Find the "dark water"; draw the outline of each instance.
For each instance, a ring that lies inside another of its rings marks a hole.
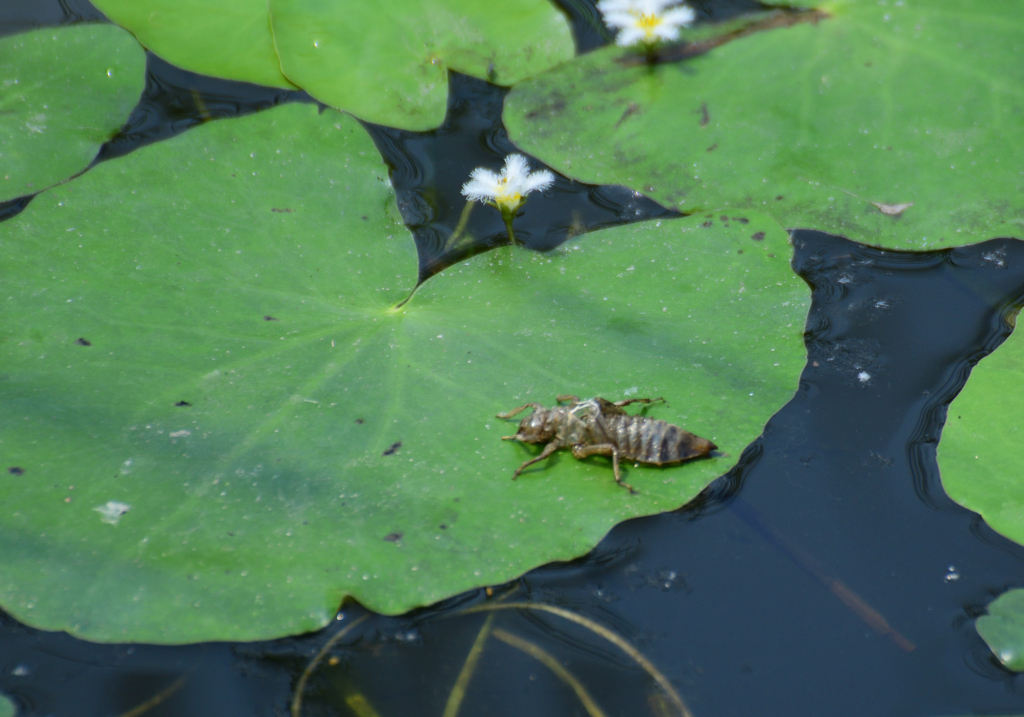
[[[495,592],[509,601],[543,602],[586,616],[628,639],[667,676],[695,715],[906,716],[1024,713],[1024,679],[1001,668],[974,630],[974,619],[997,593],[1024,585],[1024,549],[996,535],[975,515],[951,503],[942,490],[934,454],[948,403],[960,389],[973,364],[1007,337],[1009,309],[1024,302],[1024,243],[1003,238],[972,247],[920,254],[881,251],[818,232],[795,231],[794,268],[814,290],[807,336],[809,359],[797,395],[771,421],[736,469],[682,511],[620,524],[589,556],[574,563],[546,566]],[[342,619],[321,633],[260,643],[183,646],[95,645],[0,618],[0,690],[13,697],[24,715],[121,715],[148,703],[151,717],[286,715],[298,677],[328,638],[364,615],[359,606],[346,606]],[[493,604],[483,589],[399,618],[370,616],[342,639],[307,684],[302,715],[367,715],[365,704],[387,715],[441,715],[486,614],[455,614],[468,606]],[[511,609],[496,614],[460,715],[587,715],[572,688],[514,642],[522,639],[545,651],[574,676],[606,715],[673,714],[650,676],[613,644],[560,616]],[[502,222],[481,212],[471,248],[453,253],[444,241],[468,170],[513,150],[498,120],[504,89],[456,76],[446,125],[428,134],[369,127],[390,167],[405,217],[415,231],[424,278],[446,262],[504,242]],[[151,57],[146,94],[121,135],[100,153],[110,159],[214,117],[228,118],[286,101],[310,101],[301,93],[280,93],[195,77]],[[666,213],[663,208],[622,188],[587,186],[562,178],[555,191],[526,205],[520,240],[547,249],[579,231]],[[581,49],[605,36],[578,11],[575,31]]]

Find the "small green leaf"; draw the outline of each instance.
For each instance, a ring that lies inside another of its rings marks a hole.
[[[383,0],[355,3],[344,0],[271,0],[275,41],[285,75],[320,101],[352,113],[367,121],[412,130],[427,130],[439,126],[444,119],[447,100],[447,72],[451,69],[504,85],[513,84],[571,58],[575,50],[566,18],[547,0],[508,0],[494,4],[468,0]]]
[[[145,47],[174,65],[199,74],[287,89],[296,89],[281,73],[275,49],[266,0],[95,0],[94,4],[112,20],[131,31]]]
[[[97,24],[43,29],[0,38],[0,201],[38,192],[68,178],[88,166],[101,146],[126,122],[143,89],[145,65],[145,54],[130,34],[114,26]]]
[[[992,528],[1018,543],[1024,544],[1024,454],[1021,450],[1021,440],[1024,433],[1024,333],[1015,330],[1003,344],[974,368],[963,390],[950,404],[937,454],[943,487],[952,499],[981,515]]]
[[[924,249],[1021,234],[1024,208],[1024,53],[1022,15],[1014,3],[979,3],[962,0],[907,0],[897,3],[850,1],[823,4],[827,17],[808,22],[764,24],[765,30],[739,37],[687,61],[650,66],[619,61],[636,53],[609,46],[516,86],[507,98],[505,122],[516,144],[562,172],[587,182],[624,184],[684,213],[719,207],[764,211],[786,226],[830,231],[867,243],[893,248]],[[815,18],[811,14],[788,16],[779,12],[779,20]]]
[[[510,248],[475,257],[432,278],[402,308],[394,308],[415,282],[417,263],[411,235],[397,222],[394,196],[369,136],[353,118],[294,103],[237,120],[213,122],[94,169],[81,179],[44,195],[0,229],[0,255],[11,300],[0,304],[0,389],[1,503],[0,605],[26,623],[101,641],[178,642],[263,639],[315,629],[329,621],[345,594],[380,612],[399,613],[476,586],[504,582],[539,564],[585,554],[617,521],[679,507],[734,464],[771,415],[792,396],[805,360],[803,335],[808,289],[789,267],[788,235],[769,219],[753,214],[660,221],[602,231],[547,256]],[[533,400],[550,406],[558,393],[667,398],[648,412],[717,443],[721,455],[669,468],[623,466],[637,496],[616,486],[606,458],[577,461],[564,451],[512,481],[513,470],[540,449],[500,440],[517,425],[494,415]]]
[[[17,709],[14,703],[7,697],[3,695],[0,695],[0,717],[14,717],[17,713]]]
[[[1006,592],[988,605],[988,614],[976,619],[976,629],[997,658],[1008,669],[1019,672],[1024,671],[1024,589],[1017,589]]]

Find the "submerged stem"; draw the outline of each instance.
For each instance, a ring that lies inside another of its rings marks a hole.
[[[291,717],[299,717],[302,709],[303,694],[308,680],[319,664],[335,644],[348,634],[371,615],[365,614],[356,619],[340,630],[326,642],[310,662],[301,675],[296,686],[290,710]]]
[[[586,628],[618,647],[646,671],[663,691],[677,711],[683,717],[692,717],[692,713],[666,676],[658,670],[650,660],[621,636],[608,628],[578,613],[559,607],[542,603],[524,602],[510,602],[506,603],[486,603],[467,608],[459,614],[515,609],[536,610],[556,615]]]
[[[539,646],[500,628],[493,630],[494,637],[538,660],[573,690],[590,717],[607,717],[580,681],[561,664],[555,657]]]
[[[187,681],[188,674],[180,676],[174,683],[139,705],[121,714],[120,717],[138,717],[146,712],[162,703],[174,694]]]
[[[444,712],[442,717],[456,717],[467,690],[470,681],[481,656],[484,646],[491,633],[492,626],[495,614],[488,615],[472,646],[461,671],[450,693]]]

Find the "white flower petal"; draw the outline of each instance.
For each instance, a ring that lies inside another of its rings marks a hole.
[[[661,15],[674,6],[681,5],[680,0],[636,0],[642,10],[643,14]]]
[[[651,30],[652,34],[658,39],[667,41],[676,40],[679,36],[679,28],[673,25],[662,23]]]
[[[495,204],[504,211],[515,211],[525,200],[526,195],[533,191],[542,191],[554,183],[554,176],[551,172],[544,170],[534,173],[529,172],[529,162],[525,156],[518,154],[510,154],[505,159],[505,165],[499,175],[484,168],[475,168],[470,175],[470,180],[463,185],[462,193],[468,200]]]
[[[531,174],[525,179],[521,193],[524,195],[534,191],[543,191],[549,188],[555,182],[555,177],[549,170],[541,170]]]
[[[634,6],[634,0],[601,0],[596,4],[596,8],[603,14],[618,12],[627,12]]]
[[[529,175],[529,166],[528,161],[523,155],[517,154],[511,154],[506,157],[505,162],[505,166],[502,172],[502,176],[506,178],[511,185],[517,183],[522,179]]]
[[[644,41],[646,37],[646,33],[641,29],[634,25],[622,29],[616,37],[616,44],[620,46],[627,47]]]
[[[480,182],[470,181],[463,185],[461,192],[469,201],[476,201],[484,203],[495,200],[497,193],[492,186]]]
[[[624,29],[636,25],[636,17],[626,12],[614,12],[603,15],[605,23],[609,28]]]
[[[469,181],[463,185],[461,192],[468,200],[482,202],[493,201],[497,195],[500,185],[500,175],[485,168],[476,168],[471,172]]]
[[[692,9],[685,6],[681,6],[670,10],[664,14],[663,23],[673,25],[679,27],[687,27],[695,21],[696,17],[696,12]]]
[[[487,184],[497,187],[501,179],[501,175],[498,173],[479,166],[473,170],[470,174],[471,181],[472,180]]]
[[[679,4],[679,0],[601,0],[597,7],[602,13],[605,24],[609,27],[620,30],[616,40],[617,45],[628,46],[641,42],[649,44],[661,40],[673,40],[678,38],[678,28],[691,25],[696,17],[695,11],[688,7]]]

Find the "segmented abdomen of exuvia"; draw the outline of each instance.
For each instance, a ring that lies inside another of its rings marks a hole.
[[[617,443],[621,458],[652,464],[663,464],[679,462],[706,455],[716,448],[715,444],[665,421],[642,416],[622,415],[604,416],[604,421],[613,443]]]

